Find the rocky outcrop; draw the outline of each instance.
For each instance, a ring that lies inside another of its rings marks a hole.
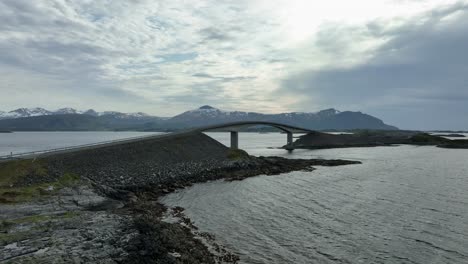
[[[128,215],[113,212],[123,207],[123,203],[100,195],[87,185],[81,184],[71,188],[64,188],[52,196],[45,196],[23,203],[0,204],[0,262],[5,263],[116,263],[125,260],[128,256],[127,245],[138,234],[138,230],[132,227],[132,218]]]

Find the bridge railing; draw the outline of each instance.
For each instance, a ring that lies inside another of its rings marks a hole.
[[[71,150],[77,150],[77,149],[90,147],[103,145],[115,143],[121,143],[130,142],[134,140],[138,140],[148,138],[164,134],[153,134],[151,135],[139,136],[120,139],[104,141],[93,143],[84,144],[64,147],[50,149],[25,152],[15,153],[11,152],[10,154],[4,155],[0,155],[0,161],[10,160],[32,155],[47,154],[64,151]]]

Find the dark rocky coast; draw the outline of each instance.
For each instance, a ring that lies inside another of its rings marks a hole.
[[[301,137],[291,145],[285,146],[288,149],[319,149],[336,148],[359,147],[393,146],[403,144],[423,146],[435,146],[445,148],[468,148],[468,140],[451,140],[439,135],[434,135],[413,131],[398,131],[358,131],[353,134],[331,134],[319,132],[312,132]]]
[[[465,135],[461,134],[457,134],[453,133],[451,134],[437,134],[437,136],[444,137],[460,138],[465,138]]]
[[[185,133],[142,141],[81,150],[0,163],[0,262],[13,263],[235,263],[237,258],[216,243],[211,235],[200,232],[183,213],[183,208],[166,208],[158,202],[160,196],[196,183],[222,179],[239,180],[258,175],[274,175],[297,170],[313,170],[313,166],[334,166],[360,163],[355,161],[335,160],[314,160],[288,159],[276,157],[253,157],[240,150],[231,150],[202,133]]]
[[[445,142],[438,145],[438,147],[444,148],[461,149],[468,149],[468,140],[450,140],[452,141]]]

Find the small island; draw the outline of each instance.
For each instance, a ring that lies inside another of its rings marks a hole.
[[[315,131],[302,136],[292,144],[283,147],[287,149],[321,149],[336,148],[359,147],[393,146],[402,144],[415,145],[420,145],[435,146],[443,148],[468,148],[468,140],[454,140],[448,139],[439,135],[435,135],[414,131],[387,131],[361,130],[351,134],[332,134],[319,132]]]

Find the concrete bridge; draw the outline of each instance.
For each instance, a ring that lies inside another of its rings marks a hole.
[[[203,132],[230,132],[230,147],[233,149],[238,149],[238,135],[239,131],[250,127],[259,126],[270,126],[278,129],[286,133],[287,137],[287,145],[293,143],[293,133],[307,133],[311,132],[311,130],[303,128],[287,125],[279,123],[263,121],[243,121],[241,122],[236,122],[220,124],[203,127],[194,129],[194,131]]]

